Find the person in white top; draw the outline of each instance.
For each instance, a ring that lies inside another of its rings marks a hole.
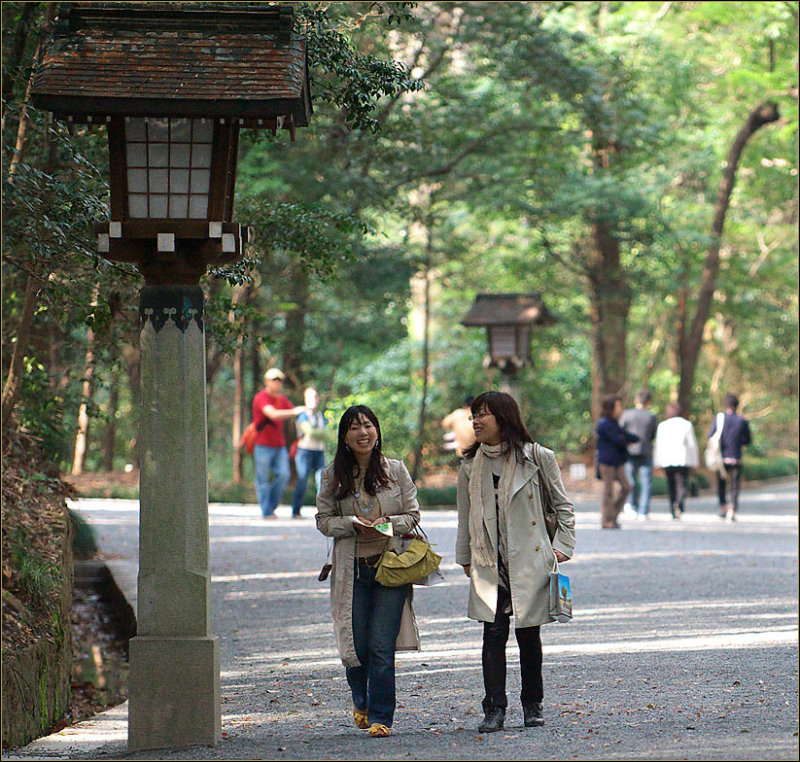
[[[673,519],[679,519],[684,512],[688,480],[690,469],[696,468],[699,462],[698,447],[692,423],[681,416],[682,411],[679,402],[670,402],[666,409],[666,419],[657,426],[654,451],[654,466],[662,468],[667,478],[670,504]]]

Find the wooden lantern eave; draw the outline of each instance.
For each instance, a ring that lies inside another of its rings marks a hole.
[[[312,114],[305,40],[292,33],[293,11],[290,5],[233,7],[225,3],[200,7],[159,3],[67,3],[32,89],[32,104],[68,124],[105,125],[109,138],[111,200],[110,221],[96,226],[102,257],[112,260],[136,263],[148,282],[195,282],[208,265],[230,263],[240,257],[250,236],[247,228],[232,221],[239,129],[287,130],[293,140],[296,127],[307,125]],[[130,218],[128,206],[125,118],[207,119],[215,123],[206,218]]]
[[[464,326],[485,328],[487,332],[488,354],[485,363],[486,367],[499,367],[505,372],[512,372],[524,365],[529,358],[529,345],[530,337],[524,342],[519,335],[522,330],[530,331],[533,325],[544,326],[555,324],[556,320],[543,303],[540,292],[526,294],[512,293],[491,294],[485,293],[477,294],[474,304],[461,322]],[[511,355],[502,355],[495,352],[493,346],[492,329],[503,328],[513,329],[515,334],[515,353]]]

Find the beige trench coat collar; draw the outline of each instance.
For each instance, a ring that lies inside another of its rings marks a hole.
[[[495,489],[491,469],[487,467],[483,469],[481,477],[481,492],[484,506],[491,506],[492,510],[484,511],[483,523],[490,540],[492,549],[496,549],[498,545],[498,529],[496,519],[496,513],[493,509],[495,502]],[[516,463],[512,481],[511,500],[513,501],[515,495],[532,480],[538,485],[538,475],[539,467],[532,461],[532,445],[526,444],[525,448],[526,460]],[[470,465],[474,465],[474,461],[469,461]]]

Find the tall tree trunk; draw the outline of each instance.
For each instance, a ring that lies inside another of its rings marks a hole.
[[[244,396],[243,349],[241,336],[235,350],[233,359],[234,389],[233,411],[231,436],[232,442],[233,460],[232,464],[233,482],[237,485],[243,481],[244,465],[243,453],[239,443],[243,429],[244,410],[243,405]]]
[[[5,102],[3,107],[2,128],[4,132],[7,112],[7,104],[13,100],[14,81],[20,68],[28,38],[33,25],[34,17],[38,9],[38,3],[32,2],[21,3],[22,8],[10,41],[5,47],[8,52],[8,56],[4,63],[4,71],[2,79],[2,90]]]
[[[38,290],[33,277],[29,275],[27,279],[12,356],[2,395],[2,421],[4,426],[8,425],[22,387],[23,375],[23,362],[37,302]]]
[[[115,366],[112,372],[110,383],[108,408],[107,412],[108,416],[108,422],[105,428],[102,445],[103,467],[106,472],[112,472],[114,469],[114,463],[116,447],[116,415],[119,403],[119,369]]]
[[[592,413],[594,421],[599,417],[602,397],[607,394],[620,394],[627,389],[627,355],[626,351],[628,318],[631,298],[626,274],[620,263],[620,252],[619,241],[603,226],[594,224],[586,265],[589,286],[590,312],[593,351],[592,355]]]
[[[138,343],[128,343],[123,346],[122,350],[122,354],[129,385],[132,404],[133,418],[140,421],[141,382],[140,351]],[[137,434],[133,442],[133,458],[136,469],[138,470],[140,465],[138,435]]]
[[[721,243],[725,221],[740,159],[744,149],[751,137],[762,127],[779,120],[778,106],[773,103],[764,103],[755,108],[748,116],[730,148],[714,208],[714,215],[711,230],[711,242],[707,250],[697,299],[696,310],[681,353],[680,361],[681,367],[678,398],[686,416],[691,412],[694,380],[702,344],[704,327],[709,317],[719,269]]]
[[[12,358],[3,391],[1,412],[3,425],[7,425],[20,394],[22,383],[22,364],[26,351],[35,309],[38,290],[32,276],[28,273],[25,293]],[[42,42],[49,33],[55,15],[57,3],[50,2],[46,5],[44,18],[24,99],[21,106],[16,144],[9,166],[7,179],[8,183],[14,183],[14,176],[20,165],[27,136],[28,119],[27,110],[34,76],[38,68],[42,52]]]
[[[78,414],[78,425],[75,439],[73,463],[71,471],[72,475],[81,475],[84,471],[86,452],[88,445],[88,440],[90,423],[89,410],[93,395],[94,369],[95,364],[93,347],[94,339],[94,332],[90,329],[88,333],[87,348],[85,359],[85,369],[82,387],[82,398]]]
[[[82,386],[82,398],[78,414],[78,425],[75,439],[73,463],[71,471],[72,475],[79,475],[84,472],[86,452],[87,451],[90,422],[89,407],[92,401],[94,387],[95,357],[94,349],[95,341],[95,333],[91,327],[87,332],[87,346],[85,356],[84,372]],[[96,285],[93,294],[93,303],[96,304],[99,297],[99,285]]]
[[[309,306],[309,282],[308,275],[301,265],[297,264],[293,267],[289,277],[290,285],[289,296],[293,306],[288,310],[286,317],[286,325],[283,344],[283,371],[286,375],[290,391],[300,392],[306,379],[303,349],[305,338],[305,321]]]
[[[233,358],[234,392],[231,433],[233,458],[233,482],[239,485],[243,480],[244,457],[239,444],[243,428],[244,408],[244,329],[238,336]],[[249,284],[241,284],[236,288],[232,300],[234,311],[231,315],[231,322],[235,320],[235,307],[246,303],[249,293]]]
[[[251,380],[251,384],[254,394],[264,386],[263,374],[264,370],[262,367],[260,359],[258,345],[255,339],[252,339],[249,347],[249,361]]]
[[[43,50],[42,43],[50,33],[58,3],[54,2],[48,2],[45,8],[45,14],[39,35],[39,39],[34,56],[32,69],[28,81],[24,98],[21,104],[16,142],[8,173],[8,182],[13,181],[13,177],[21,163],[27,138],[27,131],[29,123],[28,110],[34,76],[38,70]]]
[[[417,439],[415,447],[411,474],[412,480],[416,481],[422,465],[426,418],[430,367],[430,318],[431,306],[430,283],[431,279],[430,264],[430,232],[425,261],[422,273],[423,287],[423,323],[421,372],[422,382],[422,391],[418,416],[417,433]]]

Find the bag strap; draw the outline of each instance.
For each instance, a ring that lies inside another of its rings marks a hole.
[[[552,494],[549,486],[549,482],[539,455],[539,451],[541,447],[538,442],[535,442],[533,448],[533,460],[535,465],[539,468],[540,474],[539,482],[543,492],[543,509],[546,510],[548,505],[552,506]]]
[[[541,445],[535,442],[533,448],[533,462],[539,469],[540,474],[539,478],[540,492],[540,496],[547,534],[551,544],[559,528],[559,521],[557,512],[554,508],[554,504],[549,479],[542,464],[540,455]],[[552,522],[548,526],[548,519]]]
[[[420,520],[415,520],[415,524],[412,530],[400,536],[404,539],[411,539],[420,535],[430,545],[430,541],[425,531],[420,524]]]

